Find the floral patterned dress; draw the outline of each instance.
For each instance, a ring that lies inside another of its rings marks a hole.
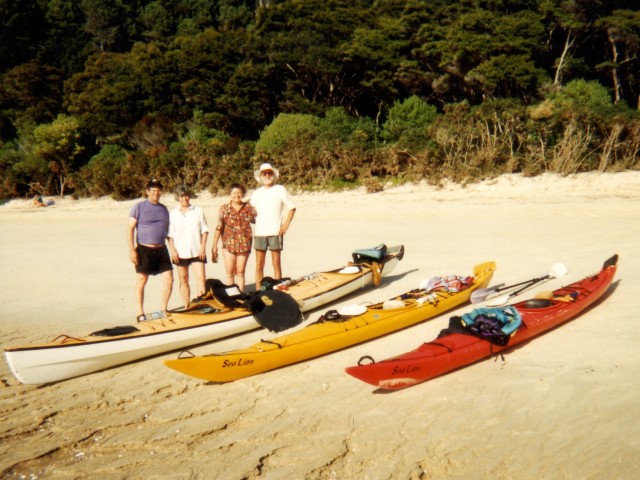
[[[221,206],[220,208],[217,227],[221,232],[222,246],[229,252],[235,254],[249,254],[252,246],[252,233],[251,224],[255,223],[255,219],[257,215],[256,209],[248,203],[243,202],[239,210],[236,210],[230,202]]]

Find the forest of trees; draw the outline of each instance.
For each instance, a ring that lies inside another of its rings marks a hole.
[[[590,170],[613,171],[638,168],[640,145],[640,4],[635,0],[0,0],[0,198],[40,194],[109,195],[119,199],[137,197],[149,176],[160,176],[169,188],[183,183],[216,193],[232,182],[250,183],[255,166],[268,159],[276,163],[289,184],[305,188],[338,189],[360,184],[375,192],[387,182],[427,179],[436,183],[445,178],[466,182],[515,171],[531,176],[548,170],[564,174]]]

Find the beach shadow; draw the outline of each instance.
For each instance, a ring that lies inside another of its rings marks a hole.
[[[408,270],[402,273],[397,274],[386,277],[388,276],[383,276],[379,286],[385,286],[395,281],[399,280],[412,273],[419,271],[419,268],[413,268],[415,269]]]

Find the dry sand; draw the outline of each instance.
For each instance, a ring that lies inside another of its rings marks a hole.
[[[634,478],[640,470],[640,330],[638,326],[640,255],[640,173],[628,172],[616,174],[587,174],[562,178],[550,174],[535,178],[511,176],[467,187],[414,185],[390,188],[381,193],[295,194],[298,211],[286,240],[283,262],[285,275],[296,276],[345,264],[353,250],[381,243],[406,245],[406,257],[380,288],[362,292],[340,304],[383,300],[418,286],[423,279],[446,274],[470,274],[472,265],[494,259],[499,267],[492,283],[511,283],[546,274],[554,262],[566,263],[569,275],[539,288],[547,290],[596,272],[610,255],[620,253],[619,286],[605,302],[569,323],[495,360],[487,361],[402,391],[382,395],[343,372],[365,354],[381,359],[409,350],[432,338],[447,324],[449,315],[337,353],[228,384],[212,385],[165,368],[160,359],[176,357],[176,352],[40,388],[20,384],[0,360],[0,476],[4,478],[42,478],[345,479],[497,479],[577,479]],[[134,321],[134,273],[127,257],[126,228],[131,202],[61,199],[54,207],[34,209],[28,201],[13,201],[0,208],[0,287],[3,309],[0,330],[1,346],[51,339],[61,333],[77,335]],[[197,355],[243,347],[272,334],[258,331],[193,349]],[[203,207],[211,225],[223,200],[203,194],[193,202]],[[159,278],[148,285],[147,310],[159,307]],[[222,264],[208,264],[207,276],[223,278]],[[176,282],[171,306],[180,305]],[[253,283],[253,258],[247,269],[249,283]],[[171,208],[176,202],[166,194],[163,201]],[[323,312],[310,313],[310,322]]]

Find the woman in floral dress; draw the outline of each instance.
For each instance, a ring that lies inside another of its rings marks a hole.
[[[218,258],[218,243],[221,238],[226,274],[226,285],[236,284],[243,291],[245,287],[245,269],[252,245],[252,233],[251,224],[255,222],[257,211],[247,202],[243,201],[247,189],[241,184],[232,184],[230,188],[230,201],[220,207],[218,219],[213,241],[212,256],[214,263]]]

